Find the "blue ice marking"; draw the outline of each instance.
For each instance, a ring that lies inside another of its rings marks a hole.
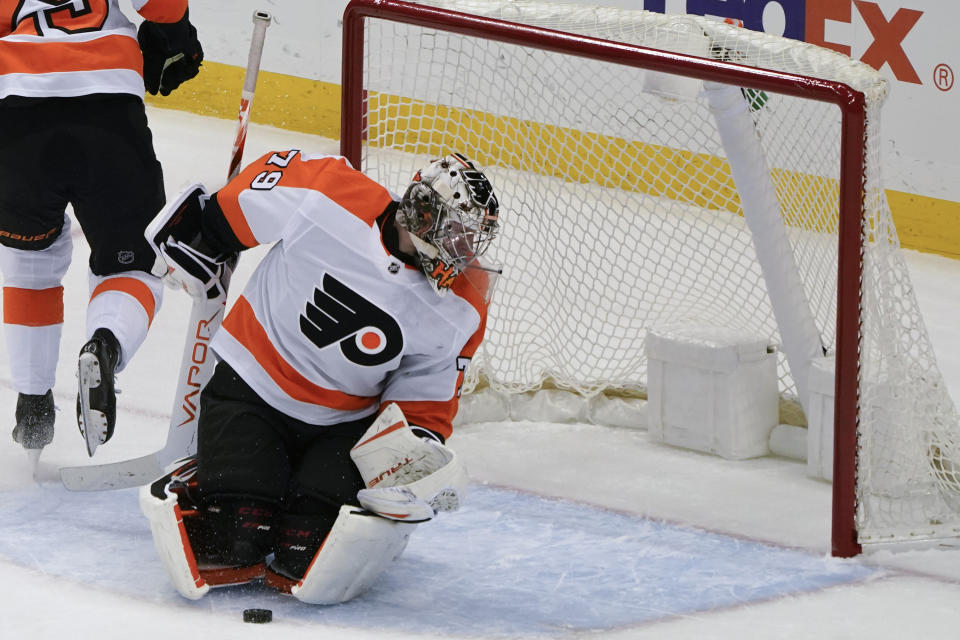
[[[309,606],[256,585],[215,590],[199,602],[187,602],[173,591],[157,558],[146,520],[139,512],[136,490],[95,493],[69,493],[58,487],[0,493],[0,554],[11,562],[57,576],[158,602],[158,606],[199,607],[234,616],[247,607],[272,608],[276,619],[448,635],[513,636],[611,629],[769,599],[862,580],[877,572],[861,564],[758,543],[577,504],[507,490],[474,485],[461,512],[442,515],[416,529],[405,553],[367,594],[347,604],[330,607]]]

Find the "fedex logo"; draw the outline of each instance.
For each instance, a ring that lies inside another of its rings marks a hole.
[[[885,15],[878,3],[865,0],[686,0],[686,14],[707,15],[740,20],[746,28],[763,31],[763,11],[771,4],[780,6],[785,18],[784,36],[828,48],[851,56],[851,47],[846,44],[826,41],[825,24],[829,21],[851,24],[854,8],[874,38],[860,60],[878,70],[886,63],[897,80],[917,84],[923,84],[901,44],[923,15],[922,11],[900,8],[891,16]],[[644,9],[665,14],[668,0],[644,0]]]

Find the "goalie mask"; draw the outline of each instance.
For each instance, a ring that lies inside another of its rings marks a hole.
[[[408,231],[419,255],[422,269],[437,291],[442,294],[451,287],[456,277],[472,264],[487,250],[498,230],[499,205],[490,182],[475,164],[459,153],[455,153],[433,162],[427,167],[417,172],[401,200],[397,214],[399,225]]]

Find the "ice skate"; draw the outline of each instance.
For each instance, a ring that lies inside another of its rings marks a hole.
[[[19,393],[15,414],[16,424],[12,433],[13,440],[19,444],[26,450],[32,461],[37,462],[41,449],[52,442],[54,431],[55,414],[52,393],[49,389],[45,394],[35,395]]]
[[[80,430],[85,439],[88,453],[91,457],[98,446],[106,442],[112,436],[115,424],[116,412],[116,395],[114,373],[120,358],[120,347],[115,337],[108,329],[96,329],[91,339],[81,349],[78,366],[78,377],[79,389],[77,403],[77,417]]]
[[[35,395],[19,393],[15,414],[16,424],[12,433],[13,440],[22,446],[27,454],[35,477],[40,454],[43,448],[52,442],[54,431],[55,414],[52,391],[48,390],[45,394]]]

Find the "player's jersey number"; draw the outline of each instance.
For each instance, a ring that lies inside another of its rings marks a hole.
[[[275,166],[280,168],[280,170],[271,170],[263,171],[256,175],[251,181],[250,188],[257,190],[271,190],[278,184],[283,176],[283,171],[300,151],[298,150],[290,150],[284,155],[277,153],[272,154],[265,164]]]
[[[16,25],[14,33],[28,35],[43,35],[53,29],[70,34],[97,31],[103,27],[109,11],[109,0],[20,0],[16,7],[12,22]]]

